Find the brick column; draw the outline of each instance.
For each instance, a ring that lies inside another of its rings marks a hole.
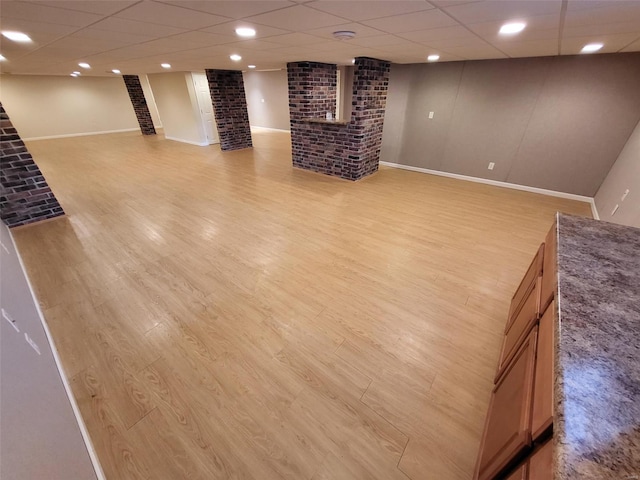
[[[308,62],[294,62],[287,65],[293,166],[352,180],[357,180],[376,171],[378,166],[390,66],[389,62],[362,57],[358,57],[355,64],[351,120],[343,123],[323,123],[309,122],[308,119],[324,119],[327,111],[335,114],[336,90],[336,65]]]
[[[0,212],[2,220],[10,227],[14,227],[64,215],[64,212],[32,157],[10,120],[1,103],[0,104]]]
[[[206,73],[208,81],[221,148],[224,151],[253,147],[252,142],[242,71],[206,69]]]
[[[388,86],[390,67],[390,62],[364,57],[356,58],[353,85],[351,129],[354,140],[357,145],[357,152],[355,161],[359,164],[358,178],[371,174],[378,170]]]
[[[156,133],[144,94],[138,75],[122,75],[123,79],[130,97],[141,131],[143,135],[154,135]]]

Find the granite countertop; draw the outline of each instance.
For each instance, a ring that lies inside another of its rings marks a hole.
[[[348,120],[344,120],[334,119],[329,120],[325,118],[304,118],[303,121],[311,123],[331,124],[340,125],[346,125],[350,122]]]
[[[554,420],[555,480],[640,479],[640,229],[568,215],[558,214],[558,245],[559,309],[556,336],[555,416]]]

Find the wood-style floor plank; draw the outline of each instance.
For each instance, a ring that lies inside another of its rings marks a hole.
[[[67,213],[65,217],[13,231],[107,479],[399,479],[468,479],[472,475],[510,299],[557,210],[589,216],[588,204],[383,167],[377,174],[353,183],[291,168],[289,135],[282,132],[255,132],[253,149],[222,153],[218,146],[198,147],[132,133],[29,142],[29,148]]]

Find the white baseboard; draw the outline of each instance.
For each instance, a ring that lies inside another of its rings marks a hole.
[[[590,205],[591,203],[591,209],[593,218],[597,220],[600,220],[600,218],[595,201],[595,198],[591,198]]]
[[[386,166],[423,173],[451,178],[496,186],[546,195],[573,200],[589,203],[594,213],[594,219],[597,214],[593,197],[579,195],[522,185],[499,181],[463,175],[400,164],[381,161],[379,163]]]
[[[74,397],[66,375],[64,371],[58,351],[53,340],[52,335],[41,309],[34,290],[27,273],[25,266],[10,229],[9,230],[9,235],[13,244],[13,247],[24,275],[34,303],[51,349],[52,354],[66,393],[71,406],[92,464],[97,478],[97,480],[107,480],[103,471],[96,451],[88,432],[77,403]]]
[[[288,129],[281,129],[268,127],[256,126],[251,126],[251,129],[254,130],[260,130],[273,131],[290,133],[290,130]]]
[[[209,142],[196,142],[178,138],[174,137],[166,136],[165,134],[165,139],[193,145],[200,146],[209,146]]]
[[[116,130],[100,131],[80,133],[66,134],[47,136],[33,137],[23,138],[22,141],[30,141],[51,139],[66,138],[72,137],[87,136],[106,134],[119,133],[137,131],[139,131],[139,128],[130,128],[126,129],[120,129]]]

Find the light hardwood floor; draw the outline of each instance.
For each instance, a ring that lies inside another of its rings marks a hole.
[[[469,479],[472,475],[510,298],[557,210],[591,216],[587,204],[383,167],[378,173],[356,184],[291,168],[289,137],[285,132],[254,133],[255,149],[222,154],[217,146],[197,147],[133,133],[30,142],[29,148],[66,211],[66,217],[13,231],[91,436],[108,479],[438,479]]]

